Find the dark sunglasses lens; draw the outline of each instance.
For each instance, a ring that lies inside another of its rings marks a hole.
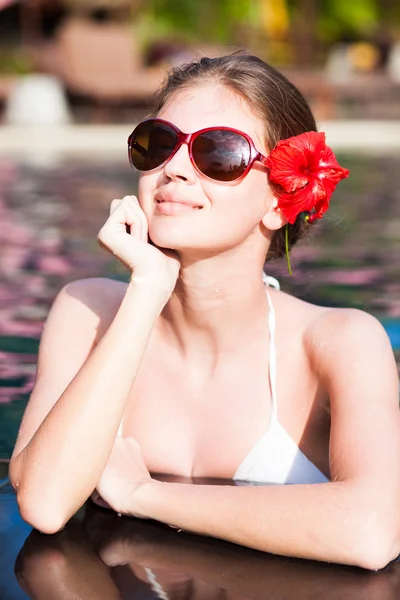
[[[140,171],[148,171],[156,168],[163,164],[171,155],[175,149],[178,139],[177,134],[173,128],[166,124],[155,121],[148,121],[139,125],[133,133],[130,139],[130,151],[131,161],[134,167]]]
[[[250,145],[246,138],[235,132],[227,130],[212,130],[199,135],[194,139],[192,147],[192,155],[197,167],[203,174],[212,179],[220,181],[234,181],[243,175],[250,161],[251,153]]]

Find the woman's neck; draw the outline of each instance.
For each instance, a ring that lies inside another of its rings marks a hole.
[[[266,336],[267,328],[268,304],[262,279],[262,270],[257,260],[251,263],[236,265],[229,261],[223,265],[218,261],[209,259],[182,266],[175,290],[163,311],[161,320],[166,336],[171,337],[185,357],[215,357],[224,354],[230,354]]]

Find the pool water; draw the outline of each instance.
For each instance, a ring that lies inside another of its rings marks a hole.
[[[97,232],[107,217],[110,201],[137,192],[137,177],[127,164],[111,160],[95,161],[67,158],[50,163],[15,161],[1,157],[0,163],[0,458],[10,457],[21,416],[34,381],[37,348],[44,321],[55,295],[66,282],[79,278],[102,275],[122,279],[128,274],[112,256],[100,249],[96,241]],[[331,209],[319,224],[310,228],[310,235],[294,249],[292,257],[293,276],[288,276],[284,259],[267,266],[267,272],[280,280],[283,289],[309,301],[324,305],[354,307],[363,309],[377,316],[387,329],[399,365],[400,354],[400,155],[360,156],[350,154],[338,156],[339,162],[351,170],[351,176],[339,185],[331,201]]]
[[[147,519],[120,518],[116,513],[96,507],[89,501],[67,524],[57,535],[44,535],[34,530],[21,519],[12,487],[0,483],[0,597],[4,600],[48,600],[52,598],[96,599],[175,600],[229,600],[306,600],[317,598],[335,600],[339,598],[398,600],[400,585],[400,562],[396,561],[378,573],[347,566],[294,559],[261,552],[212,538],[190,534]]]

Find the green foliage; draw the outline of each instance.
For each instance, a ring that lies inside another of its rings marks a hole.
[[[322,0],[318,5],[318,30],[320,39],[328,42],[337,40],[344,36],[355,36],[367,34],[374,29],[379,21],[380,16],[378,2],[375,0],[342,0]]]
[[[400,2],[393,0],[285,0],[290,19],[291,29],[287,39],[277,40],[269,39],[263,14],[262,4],[269,0],[136,0],[136,5],[132,12],[132,20],[136,36],[144,48],[159,40],[175,41],[193,44],[200,42],[247,47],[273,61],[282,64],[296,60],[293,56],[302,54],[302,43],[312,47],[315,41],[321,42],[326,48],[331,44],[344,39],[367,39],[375,35],[382,26],[388,30],[400,29]]]
[[[289,14],[291,29],[287,39],[277,40],[269,39],[263,14],[262,4],[269,0],[136,0],[132,13],[132,20],[135,36],[144,48],[159,40],[172,41],[194,44],[199,42],[248,47],[268,59],[281,64],[296,61],[296,56],[302,54],[302,43],[314,48],[316,40],[326,47],[343,39],[371,39],[382,27],[390,31],[400,27],[400,2],[393,0],[285,0]]]
[[[255,25],[259,17],[259,2],[251,0],[201,0],[149,0],[139,15],[134,15],[137,29],[149,37],[156,38],[161,36],[195,41],[199,40],[222,43],[231,43],[235,41],[235,31],[238,26],[251,24]]]

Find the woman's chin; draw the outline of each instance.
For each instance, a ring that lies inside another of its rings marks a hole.
[[[149,223],[149,238],[153,244],[160,248],[176,251],[180,254],[195,255],[204,257],[222,253],[233,248],[237,245],[237,236],[232,235],[226,239],[221,233],[220,229],[213,231],[206,231],[204,227],[198,228],[171,222],[167,226],[156,223]]]
[[[196,245],[193,239],[173,239],[169,236],[151,236],[150,238],[152,243],[160,249],[172,250],[178,254],[181,258],[185,257],[191,261],[197,258],[204,258],[214,254],[213,249],[207,248],[200,244]]]
[[[149,237],[152,243],[160,248],[169,249],[176,251],[187,249],[193,249],[194,243],[193,235],[191,235],[191,232],[180,227],[174,226],[167,227],[149,227]]]

